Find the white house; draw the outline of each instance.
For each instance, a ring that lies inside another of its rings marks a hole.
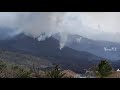
[[[119,73],[120,71],[119,69],[118,69],[117,70]]]

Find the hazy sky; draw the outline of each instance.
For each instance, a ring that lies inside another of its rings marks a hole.
[[[119,27],[120,29],[120,12],[69,12],[64,16],[65,18],[63,19],[66,19],[72,22],[72,23],[75,22],[73,23],[78,24],[82,22],[84,25],[97,29],[98,29],[98,23],[102,29],[107,32],[113,32],[117,31],[115,32],[120,32]],[[16,19],[16,17],[18,13],[16,12],[0,12],[0,25],[6,25],[4,24],[8,25],[11,24],[9,25],[13,24]],[[46,13],[48,14],[51,12]],[[72,24],[73,26],[75,25],[73,24]],[[31,17],[34,18],[36,17]]]
[[[117,31],[115,32],[120,32],[119,28],[120,30],[120,12],[70,12],[72,13],[68,13],[68,15],[67,15],[70,21],[71,19],[72,23],[74,20],[75,24],[79,25],[77,24],[81,25],[79,24],[81,23],[86,26],[90,27],[94,29],[98,29],[98,25],[100,26],[103,31],[108,32],[113,32]],[[73,24],[72,24],[73,26],[75,25]]]
[[[50,33],[61,32],[68,33],[77,34],[88,37],[94,39],[104,39],[109,40],[111,41],[116,39],[118,41],[120,37],[119,38],[120,28],[120,12],[46,12],[42,13],[44,12],[37,13],[39,12],[34,13],[30,12],[24,13],[26,12],[21,13],[23,12],[17,13],[19,12],[0,12],[0,26],[13,27],[11,28],[17,27],[25,32],[25,33],[33,35],[34,37],[38,36],[42,33],[45,32],[49,34]]]
[[[120,12],[68,12],[69,19],[74,20],[80,21],[79,20],[78,18],[81,18],[84,24],[88,24],[88,26],[93,26],[91,27],[97,28],[97,25],[100,24],[101,26],[102,27],[103,27],[105,31],[114,31],[114,29],[116,29],[115,31],[119,31],[118,26],[120,29]],[[16,18],[16,14],[19,14],[16,12],[0,12],[0,24],[3,23],[9,23],[9,24],[13,22]]]

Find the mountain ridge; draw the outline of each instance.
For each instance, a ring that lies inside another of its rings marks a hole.
[[[3,48],[8,50],[13,51],[24,53],[28,53],[32,55],[38,56],[39,57],[43,57],[50,61],[51,63],[55,63],[59,64],[65,69],[70,69],[76,72],[80,72],[78,73],[84,72],[85,67],[86,68],[88,68],[92,65],[97,63],[101,59],[103,58],[99,57],[98,57],[92,54],[86,52],[80,51],[82,52],[78,51],[77,51],[73,49],[66,46],[61,50],[59,48],[59,41],[56,39],[52,37],[45,39],[47,40],[41,41],[40,42],[36,39],[28,36],[20,35],[13,39],[6,41],[0,41],[0,48]]]

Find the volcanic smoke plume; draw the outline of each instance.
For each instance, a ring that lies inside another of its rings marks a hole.
[[[61,50],[64,46],[68,38],[68,35],[71,34],[76,34],[81,36],[86,37],[90,39],[99,40],[105,40],[109,41],[120,42],[120,33],[119,29],[120,27],[119,23],[120,19],[120,13],[115,13],[95,12],[72,12],[0,12],[0,35],[3,35],[2,37],[0,36],[0,39],[4,39],[12,37],[20,33],[23,33],[30,36],[34,38],[38,38],[39,41],[44,40],[47,38],[52,36],[53,34],[60,33],[60,48]]]

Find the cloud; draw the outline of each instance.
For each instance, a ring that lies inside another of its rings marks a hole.
[[[35,38],[37,37],[39,41],[44,40],[45,40],[46,37],[49,37],[54,34],[60,32],[61,34],[60,44],[61,48],[65,45],[65,43],[67,40],[67,35],[70,34],[77,34],[91,39],[100,40],[106,40],[111,41],[120,42],[119,38],[120,38],[120,17],[120,13],[118,12],[0,12],[0,27],[7,27],[11,28],[15,31],[14,35],[22,32],[26,34]],[[1,28],[0,30],[2,30]],[[43,34],[44,33],[46,34]]]
[[[64,13],[60,13],[48,12],[35,12],[31,13],[19,13],[18,16],[18,21],[17,19],[18,27],[22,30],[23,30],[24,33],[32,35],[34,37],[38,37],[40,34],[45,33],[46,33],[46,35],[52,34],[59,31],[58,27],[60,22],[61,22],[62,17],[61,19],[61,17],[65,14]]]

